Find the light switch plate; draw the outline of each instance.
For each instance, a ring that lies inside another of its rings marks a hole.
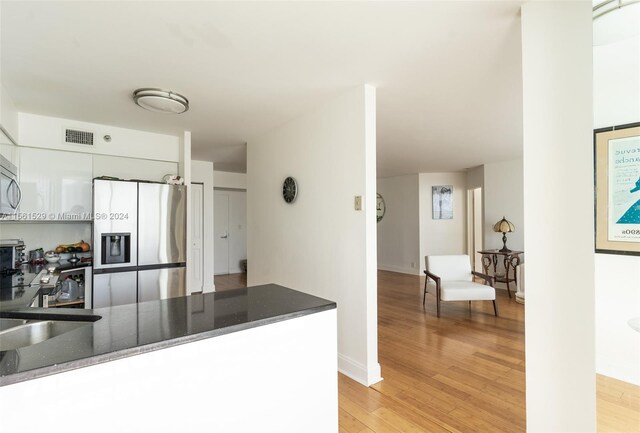
[[[362,196],[355,196],[354,199],[354,208],[357,212],[358,211],[362,210]]]

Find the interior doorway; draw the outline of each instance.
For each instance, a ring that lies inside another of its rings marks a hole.
[[[482,188],[476,188],[467,190],[467,251],[472,263],[472,268],[478,272],[483,272],[481,255],[476,252],[483,249],[483,216],[482,193]]]
[[[229,233],[229,197],[227,193],[216,191],[214,193],[214,275],[229,274],[229,241],[228,237]]]
[[[214,275],[220,275],[240,273],[244,271],[243,262],[246,258],[246,191],[242,190],[220,189],[214,189]]]

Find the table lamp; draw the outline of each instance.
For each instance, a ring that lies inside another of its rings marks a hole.
[[[507,240],[506,233],[515,231],[514,225],[503,216],[503,218],[495,224],[494,224],[493,228],[494,232],[501,233],[503,234],[502,238],[503,244],[503,248],[498,251],[503,252],[511,252],[511,250],[507,248],[506,243]]]

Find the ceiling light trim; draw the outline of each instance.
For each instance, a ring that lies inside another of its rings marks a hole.
[[[593,21],[609,13],[627,6],[634,4],[640,3],[640,0],[606,0],[596,4],[593,8]]]
[[[182,114],[189,110],[189,100],[184,96],[175,92],[157,88],[138,88],[133,93],[133,98],[135,103],[142,108],[154,112],[169,114]]]

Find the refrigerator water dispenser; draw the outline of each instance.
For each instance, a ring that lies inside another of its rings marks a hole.
[[[101,233],[102,259],[101,263],[105,265],[112,264],[130,263],[131,240],[131,233]]]

